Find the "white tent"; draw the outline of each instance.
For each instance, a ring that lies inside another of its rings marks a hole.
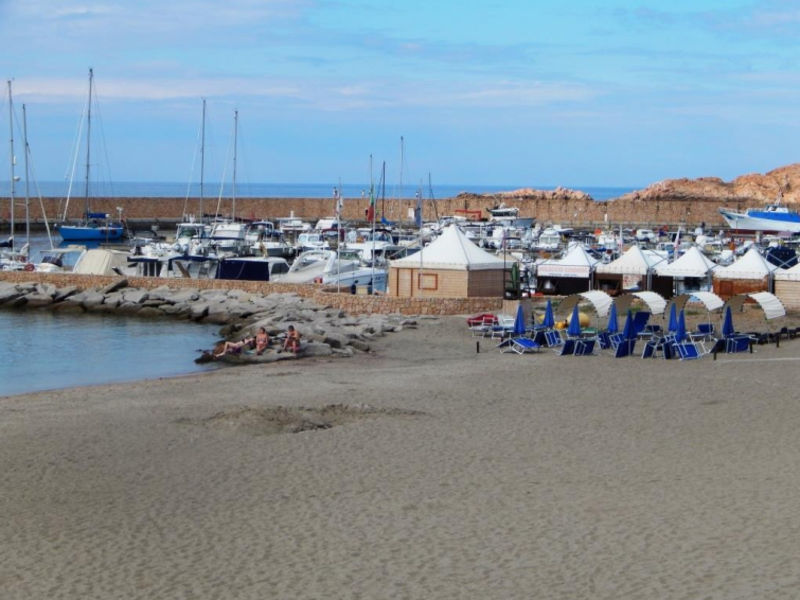
[[[766,277],[776,270],[778,267],[768,262],[758,251],[755,247],[751,247],[746,253],[732,264],[725,267],[720,267],[714,271],[713,277],[716,279],[740,279],[757,280]]]
[[[800,281],[800,261],[798,264],[790,268],[786,269],[779,269],[775,271],[774,275],[775,281]]]
[[[542,262],[537,266],[537,277],[549,277],[586,278],[590,277],[593,268],[598,262],[598,260],[589,255],[583,246],[579,244],[575,244],[570,247],[565,255],[559,259],[549,259]]]
[[[444,270],[464,270],[471,271],[478,270],[511,268],[511,263],[506,263],[495,255],[487,252],[476,245],[454,224],[447,227],[440,236],[419,252],[390,262],[392,267]]]
[[[661,264],[655,267],[655,271],[657,275],[662,277],[685,278],[701,278],[707,276],[709,272],[718,268],[718,265],[702,254],[696,246],[692,246],[689,250],[676,260],[668,264]]]
[[[639,275],[644,276],[657,264],[665,260],[664,258],[652,252],[644,252],[638,245],[633,245],[618,258],[610,263],[598,265],[595,271],[600,274]]]

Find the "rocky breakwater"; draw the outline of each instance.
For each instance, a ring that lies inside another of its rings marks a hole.
[[[49,283],[33,282],[16,283],[0,281],[0,308],[49,310],[74,313],[109,313],[153,319],[168,318],[220,324],[220,336],[230,341],[252,336],[263,326],[274,341],[262,356],[247,352],[225,355],[222,360],[231,363],[269,362],[301,357],[324,356],[349,356],[370,351],[370,343],[374,338],[410,327],[416,327],[416,320],[398,314],[350,315],[339,309],[321,305],[292,293],[261,295],[238,290],[201,290],[190,288],[172,288],[165,286],[147,290],[129,287],[126,279],[120,279],[104,287],[82,289],[76,286],[58,287]],[[291,323],[301,333],[301,350],[296,354],[281,351],[279,340]],[[200,360],[214,359],[210,350]]]

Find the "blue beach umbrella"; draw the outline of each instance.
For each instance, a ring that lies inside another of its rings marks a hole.
[[[629,308],[626,318],[622,333],[624,345],[628,348],[622,356],[626,356],[630,354],[634,346],[636,337],[631,310]]]
[[[673,332],[677,330],[677,316],[676,305],[673,301],[670,306],[670,311],[668,323],[668,331]]]
[[[580,337],[581,333],[581,329],[579,315],[578,305],[576,304],[573,309],[572,315],[568,326],[567,333],[569,337]]]
[[[722,328],[722,333],[723,337],[729,337],[734,334],[735,330],[734,329],[732,315],[731,306],[726,306]]]
[[[619,329],[618,324],[618,315],[616,305],[612,302],[610,309],[607,330],[610,333],[617,333]]]
[[[678,315],[675,337],[676,342],[681,343],[686,337],[686,333],[685,316],[683,308]]]
[[[631,311],[632,310],[628,310],[625,322],[622,333],[623,339],[629,341],[635,339],[635,334],[633,324],[633,319]]]
[[[542,326],[546,328],[551,329],[554,327],[555,323],[552,305],[551,301],[548,297],[544,316],[542,323]]]
[[[524,335],[526,331],[526,328],[523,308],[521,302],[518,307],[514,324],[512,332],[515,337]]]

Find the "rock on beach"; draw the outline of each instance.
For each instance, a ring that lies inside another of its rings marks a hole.
[[[284,293],[261,296],[239,290],[219,290],[173,289],[167,286],[146,290],[129,287],[126,278],[100,288],[79,289],[75,286],[58,287],[46,284],[0,282],[0,308],[15,308],[46,309],[58,311],[135,315],[140,318],[155,319],[159,318],[182,319],[221,325],[220,335],[230,341],[254,336],[260,327],[265,327],[272,340],[271,348],[261,356],[249,353],[226,356],[224,362],[234,364],[271,362],[296,358],[292,353],[277,353],[287,326],[293,324],[301,335],[300,357],[350,356],[370,351],[370,340],[390,332],[416,326],[416,321],[404,315],[372,315],[354,316],[328,306],[321,306],[296,294]],[[197,360],[206,360],[213,355],[209,352]]]

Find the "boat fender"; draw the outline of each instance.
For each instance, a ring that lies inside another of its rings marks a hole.
[[[30,272],[35,270],[35,268],[34,264],[30,263],[26,263],[24,267],[24,270]]]
[[[314,283],[316,283],[320,284],[323,282],[323,278],[320,276],[318,276],[313,279]]]

